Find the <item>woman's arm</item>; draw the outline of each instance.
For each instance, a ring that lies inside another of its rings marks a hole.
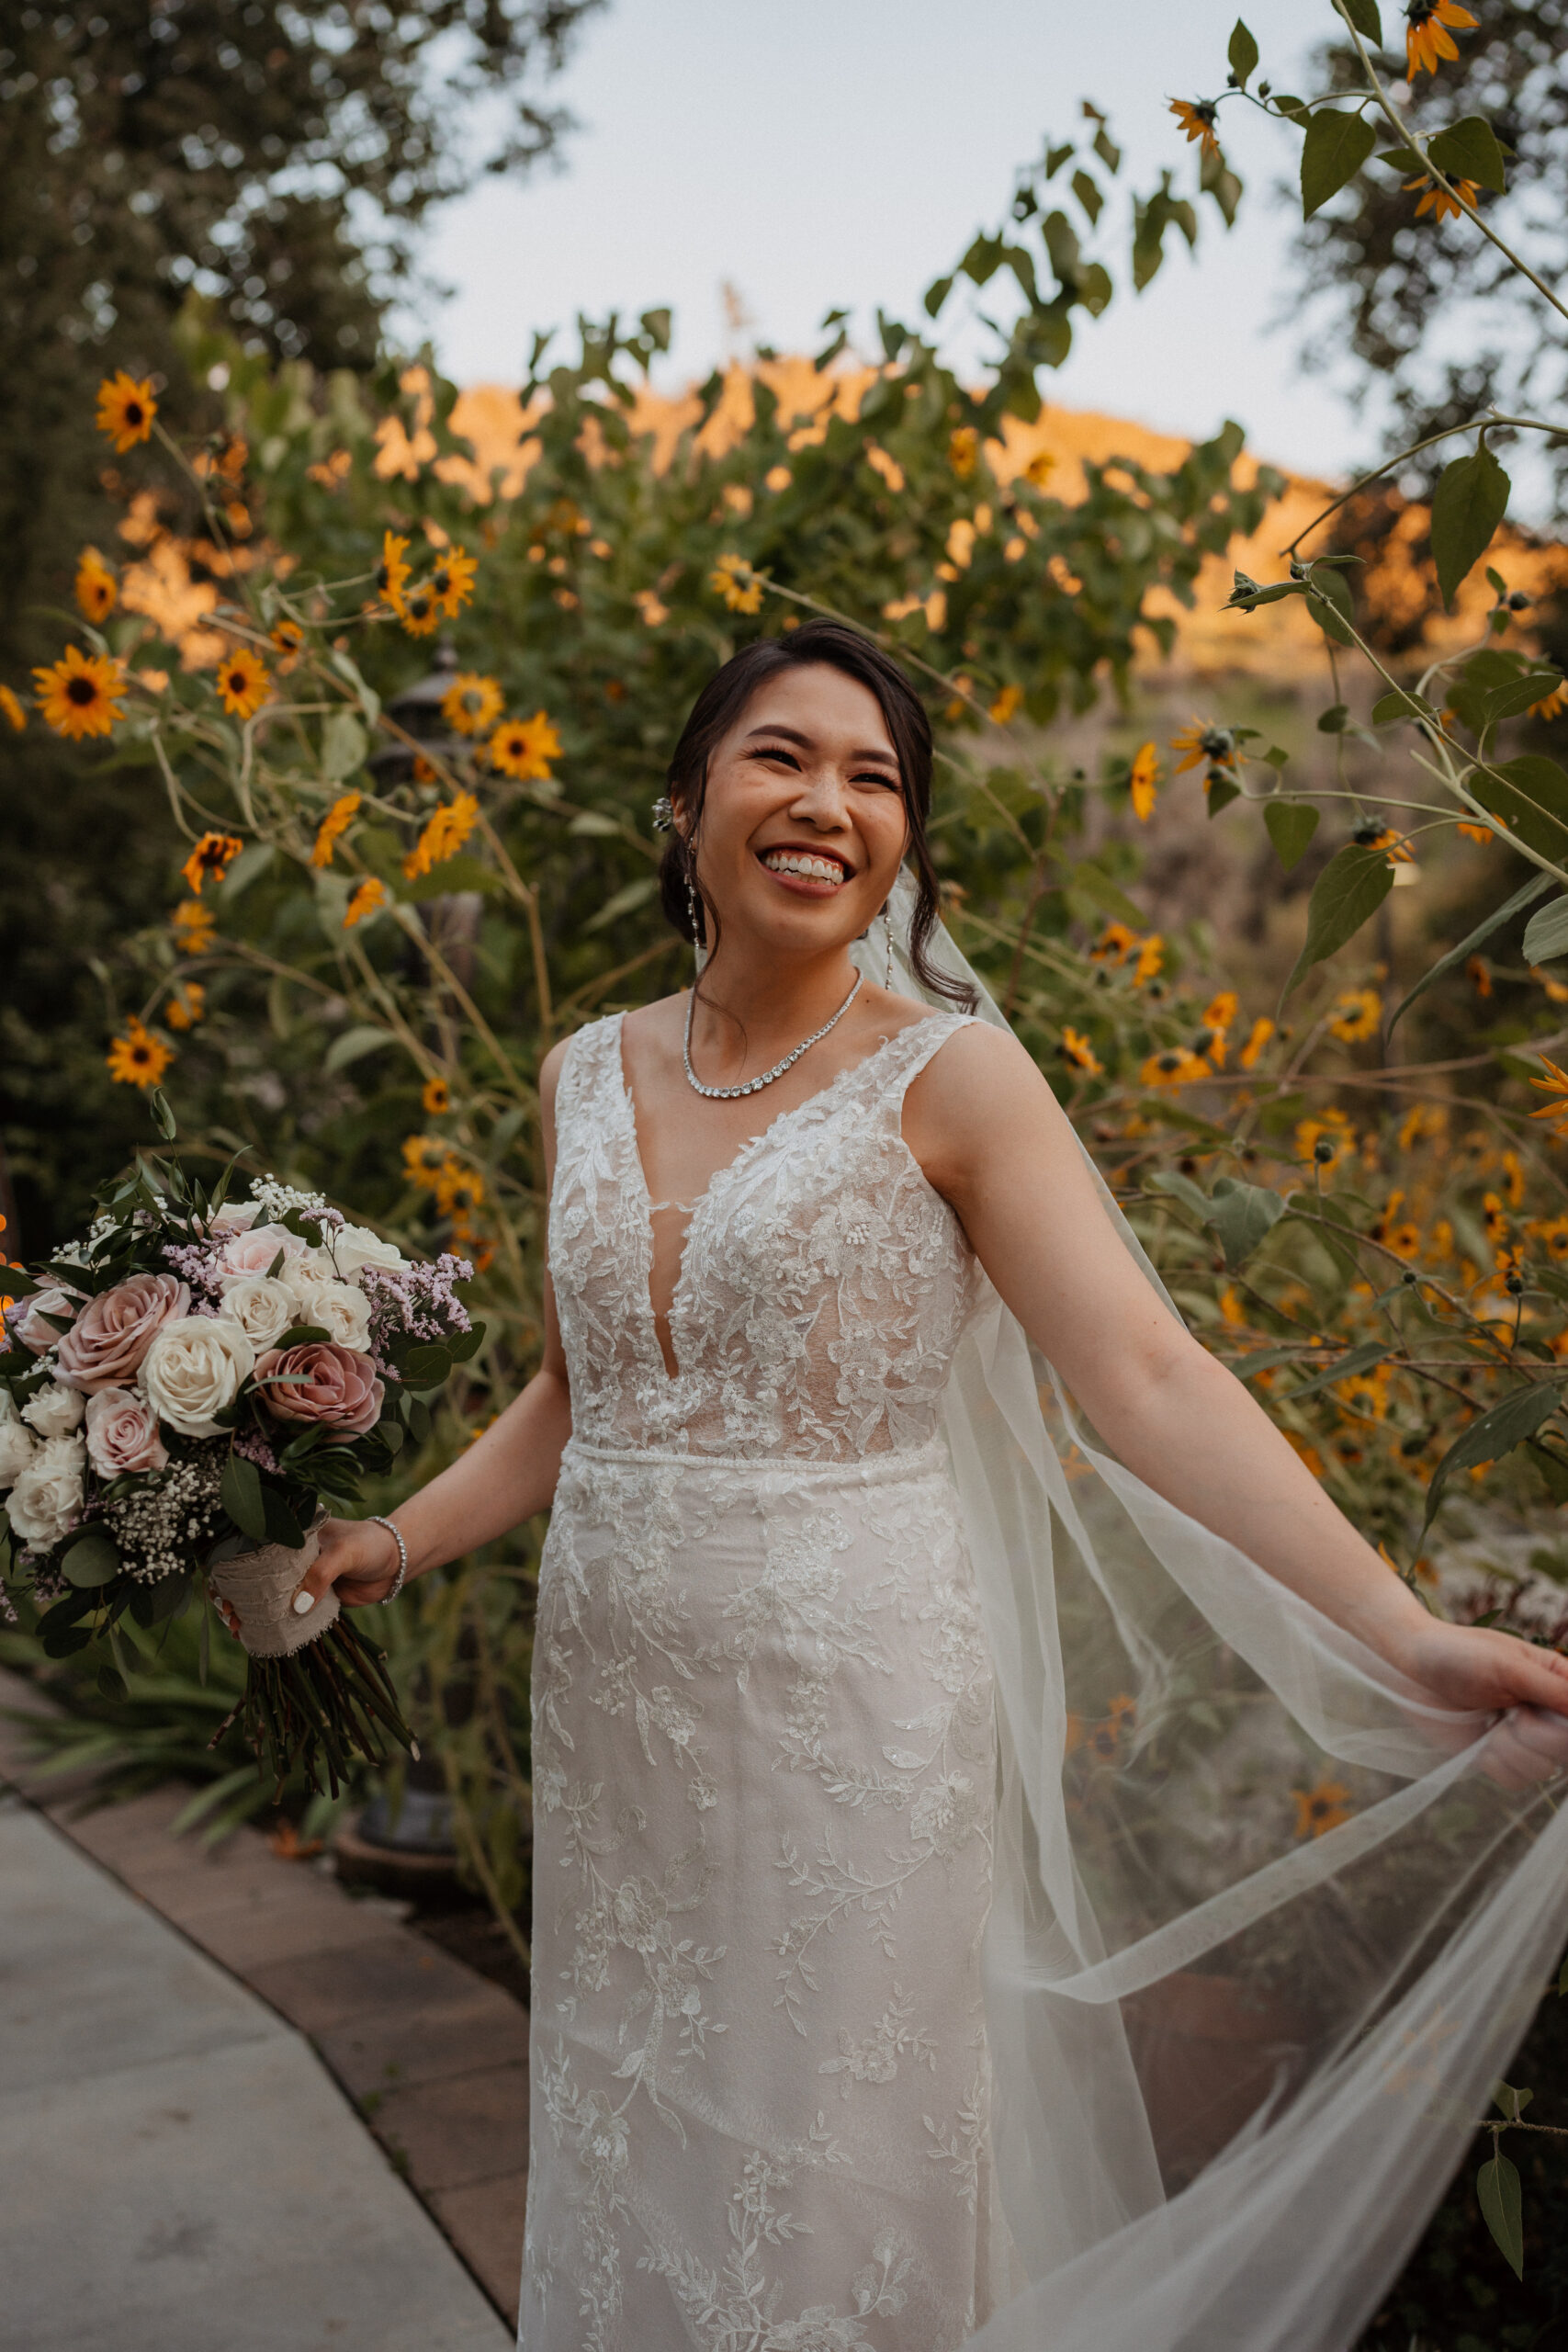
[[[570,1391],[551,1285],[547,1272],[544,1289],[545,1345],[540,1369],[513,1401],[457,1461],[390,1513],[409,1551],[409,1580],[480,1546],[551,1505],[562,1453],[572,1430]],[[382,1600],[394,1582],[399,1561],[396,1543],[386,1528],[369,1521],[329,1519],[322,1527],[319,1554],[302,1584],[295,1606],[335,1585],[345,1606],[361,1606]],[[555,1157],[555,1094],[564,1046],[557,1046],[541,1066],[540,1098],[547,1186],[553,1182]]]
[[[1052,1361],[1094,1428],[1129,1470],[1178,1508],[1235,1546],[1446,1703],[1489,1710],[1532,1704],[1568,1715],[1568,1662],[1503,1634],[1449,1626],[1433,1617],[1349,1524],[1248,1391],[1165,1309],[1110,1223],[1066,1117],[1021,1046],[998,1031],[976,1025],[952,1040],[909,1089],[905,1135],[931,1183],[951,1201],[987,1273],[1031,1338]]]

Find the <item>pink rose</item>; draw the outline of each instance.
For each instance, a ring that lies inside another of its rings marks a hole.
[[[225,1274],[243,1275],[268,1274],[280,1251],[288,1257],[304,1251],[308,1245],[286,1227],[271,1225],[231,1233],[224,1241],[217,1262]]]
[[[10,1335],[38,1355],[54,1346],[63,1334],[42,1319],[46,1315],[62,1322],[75,1315],[81,1300],[60,1287],[52,1284],[32,1293],[6,1317]]]
[[[61,1377],[88,1393],[125,1385],[134,1376],[163,1325],[188,1314],[189,1285],[171,1275],[141,1272],[89,1300],[60,1343],[59,1370]]]
[[[89,1398],[85,1417],[86,1446],[89,1458],[101,1476],[109,1479],[127,1473],[152,1471],[166,1466],[169,1456],[160,1433],[157,1416],[147,1399],[138,1393],[117,1385],[100,1389]]]
[[[274,1418],[308,1424],[322,1424],[353,1435],[367,1433],[378,1420],[385,1391],[368,1358],[335,1342],[304,1342],[285,1351],[270,1350],[256,1363],[257,1394]]]

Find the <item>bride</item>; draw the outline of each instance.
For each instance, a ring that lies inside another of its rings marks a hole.
[[[1521,2034],[1568,1923],[1563,1822],[1544,1785],[1568,1760],[1568,1659],[1433,1618],[1341,1516],[1249,1394],[1180,1324],[1042,1078],[942,932],[927,839],[932,746],[922,707],[894,662],[847,628],[818,621],[739,651],[701,693],[671,764],[665,907],[706,958],[691,992],[588,1025],[545,1061],[540,1095],[551,1182],[546,1355],[537,1375],[463,1457],[381,1523],[331,1521],[302,1594],[367,1603],[549,1507],[535,1649],[532,2154],[519,2342],[530,2352],[1344,2352],[1415,2239]]]

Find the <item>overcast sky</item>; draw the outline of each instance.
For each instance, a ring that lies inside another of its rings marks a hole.
[[[558,94],[582,123],[564,148],[564,169],[519,187],[491,181],[442,215],[425,256],[433,275],[456,289],[413,320],[458,381],[518,380],[533,330],[609,311],[672,306],[677,334],[665,384],[698,378],[737,345],[719,288],[732,285],[752,323],[739,339],[809,350],[829,305],[853,310],[868,349],[875,305],[913,321],[925,286],[956,259],[975,229],[1004,221],[1016,164],[1038,154],[1045,135],[1079,136],[1084,96],[1105,107],[1124,153],[1122,175],[1146,189],[1168,164],[1187,188],[1193,167],[1167,101],[1222,87],[1235,0],[615,0],[588,28]],[[1207,201],[1198,257],[1168,239],[1171,260],[1142,298],[1126,291],[1125,235],[1108,254],[1119,292],[1109,314],[1078,325],[1068,364],[1041,382],[1048,399],[1201,436],[1234,414],[1261,455],[1312,472],[1340,469],[1373,442],[1374,420],[1358,420],[1330,380],[1303,372],[1288,253],[1292,220],[1274,192],[1298,155],[1295,137],[1237,105],[1225,112],[1226,145],[1248,187],[1236,229],[1227,235]],[[1246,0],[1246,14],[1275,86],[1303,88],[1303,38],[1332,20],[1327,0]],[[959,356],[980,348],[980,329],[955,320],[951,346]]]

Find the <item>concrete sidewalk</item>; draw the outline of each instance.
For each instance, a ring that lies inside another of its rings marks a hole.
[[[0,2342],[6,2352],[503,2352],[512,2336],[444,2237],[348,2105],[305,2039],[17,1796],[0,1793]]]

